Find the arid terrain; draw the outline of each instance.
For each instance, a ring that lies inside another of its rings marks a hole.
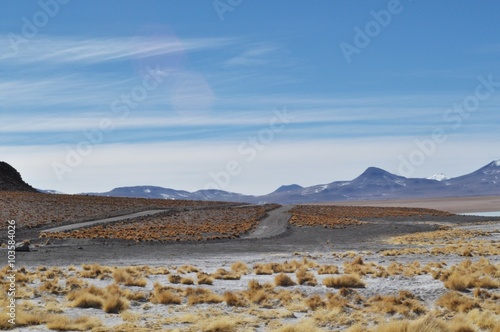
[[[422,208],[295,205],[291,206],[234,204],[206,202],[122,199],[96,197],[1,193],[0,206],[4,220],[19,218],[16,241],[29,243],[30,252],[16,252],[17,330],[26,331],[402,331],[500,331],[500,218],[455,215],[449,212]],[[0,329],[12,329],[3,316]],[[2,292],[2,308],[6,305],[6,292]],[[150,211],[147,215],[135,216],[140,211]],[[1,273],[4,280],[7,274],[5,267]]]

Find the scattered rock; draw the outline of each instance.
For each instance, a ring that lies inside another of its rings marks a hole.
[[[23,243],[18,243],[17,242],[15,251],[24,252],[29,252],[30,250],[30,246],[28,242],[21,242]]]

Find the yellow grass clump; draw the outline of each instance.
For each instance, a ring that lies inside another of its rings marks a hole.
[[[194,266],[190,265],[183,265],[177,269],[177,272],[181,274],[194,273],[200,272],[198,268]]]
[[[202,327],[202,331],[205,332],[236,332],[237,330],[237,322],[233,319],[230,317],[220,317],[213,319],[209,320],[206,326]]]
[[[365,283],[358,277],[360,276],[355,275],[347,274],[349,275],[344,275],[337,277],[328,277],[324,279],[323,278],[323,283],[326,287],[341,288],[363,288],[365,287]]]
[[[46,326],[51,330],[62,331],[88,331],[93,329],[102,325],[101,321],[97,317],[82,316],[74,319],[66,316],[56,315],[49,317],[49,321]]]
[[[166,287],[162,287],[159,283],[155,283],[153,291],[151,295],[150,300],[152,303],[161,304],[173,304],[178,305],[182,303],[182,298],[176,294],[174,292],[172,289]]]
[[[248,273],[249,268],[248,267],[245,263],[238,261],[240,262],[236,262],[231,265],[231,270],[237,274],[244,274]]]
[[[308,332],[321,332],[322,330],[318,328],[313,319],[305,319],[295,324],[288,324],[281,327],[277,329],[273,330],[273,332],[303,332],[307,331]]]
[[[145,287],[147,283],[146,279],[142,277],[136,277],[131,275],[126,269],[121,269],[119,268],[114,271],[112,275],[114,279],[117,283],[119,283],[123,284],[127,286],[132,286]]]
[[[103,302],[102,307],[103,305],[103,310],[107,313],[121,313],[121,312],[126,310],[130,308],[129,302],[125,299],[120,295],[120,294],[116,293],[107,297]]]
[[[109,268],[101,266],[100,264],[96,263],[92,264],[83,264],[82,267],[82,271],[79,272],[78,275],[83,278],[91,278],[95,279],[96,278],[103,279],[109,277],[111,271]]]
[[[194,280],[191,278],[187,277],[183,277],[180,282],[182,284],[188,285],[192,285],[194,284]]]
[[[495,289],[500,287],[500,269],[496,266],[490,263],[489,260],[484,257],[474,263],[468,259],[454,266],[447,270],[437,270],[433,271],[433,277],[442,281],[443,281],[445,287],[452,290],[460,291],[464,291],[468,289],[477,287],[482,288]]]
[[[182,278],[182,277],[178,275],[174,275],[172,274],[170,275],[169,275],[168,279],[170,283],[175,284],[179,284],[181,282]]]
[[[298,270],[297,269],[296,275],[298,284],[302,285],[311,286],[315,286],[317,285],[317,281],[315,277],[312,272],[308,271],[307,270],[306,268],[302,268]]]
[[[84,292],[82,292],[72,301],[70,305],[73,307],[86,308],[94,308],[98,309],[102,308],[103,302],[103,298],[100,297],[90,293]]]
[[[226,292],[225,292],[223,296],[224,300],[228,306],[243,307],[247,306],[247,304],[245,300],[240,296],[239,296],[233,292],[228,291]]]
[[[406,317],[414,318],[419,316],[423,314],[427,311],[425,306],[419,301],[415,297],[410,291],[401,290],[397,296],[391,295],[376,295],[369,299],[367,303],[370,307],[371,311],[379,313],[393,314],[398,314],[402,315]]]
[[[476,300],[473,298],[466,296],[455,291],[446,293],[436,300],[436,304],[449,310],[455,312],[467,312],[479,306]]]
[[[220,296],[214,293],[210,290],[205,288],[187,288],[186,291],[187,300],[189,305],[194,305],[202,303],[219,303],[223,302],[223,298]]]
[[[218,268],[215,273],[212,274],[212,277],[216,279],[227,280],[238,280],[241,278],[241,274],[233,271],[228,271],[222,268]]]
[[[272,266],[269,264],[258,264],[254,265],[254,271],[256,275],[272,275],[274,272]]]
[[[197,282],[200,286],[201,284],[212,285],[214,280],[214,279],[211,275],[204,273],[198,273],[197,276]]]
[[[281,273],[274,277],[275,285],[278,286],[287,287],[296,285],[296,284],[290,277],[283,273]]]
[[[333,265],[322,265],[317,271],[317,272],[319,275],[328,274],[338,274],[339,272],[339,270],[337,266]]]
[[[315,294],[306,299],[305,301],[308,307],[313,311],[319,309],[317,308],[322,308],[326,306],[326,304],[324,300],[322,299],[320,295],[316,294]]]

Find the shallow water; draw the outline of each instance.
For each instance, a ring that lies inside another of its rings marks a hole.
[[[477,212],[465,213],[461,213],[461,215],[477,216],[494,217],[500,217],[500,211],[495,211],[493,212]]]

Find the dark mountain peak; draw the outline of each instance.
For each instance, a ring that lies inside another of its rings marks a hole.
[[[498,160],[493,161],[487,165],[487,167],[496,168],[500,169],[500,159]]]
[[[290,185],[284,185],[280,186],[277,190],[274,191],[274,193],[284,192],[298,190],[304,189],[303,187],[297,184],[292,184]]]
[[[5,162],[0,162],[0,191],[17,191],[34,192],[38,192],[37,190],[22,180],[20,173],[12,166]]]
[[[478,170],[470,174],[485,174],[487,175],[496,174],[500,173],[500,160],[495,160],[484,166]]]
[[[359,176],[354,180],[358,180],[361,179],[380,178],[384,177],[387,178],[400,178],[400,177],[394,174],[388,172],[380,168],[374,167],[369,167]]]

